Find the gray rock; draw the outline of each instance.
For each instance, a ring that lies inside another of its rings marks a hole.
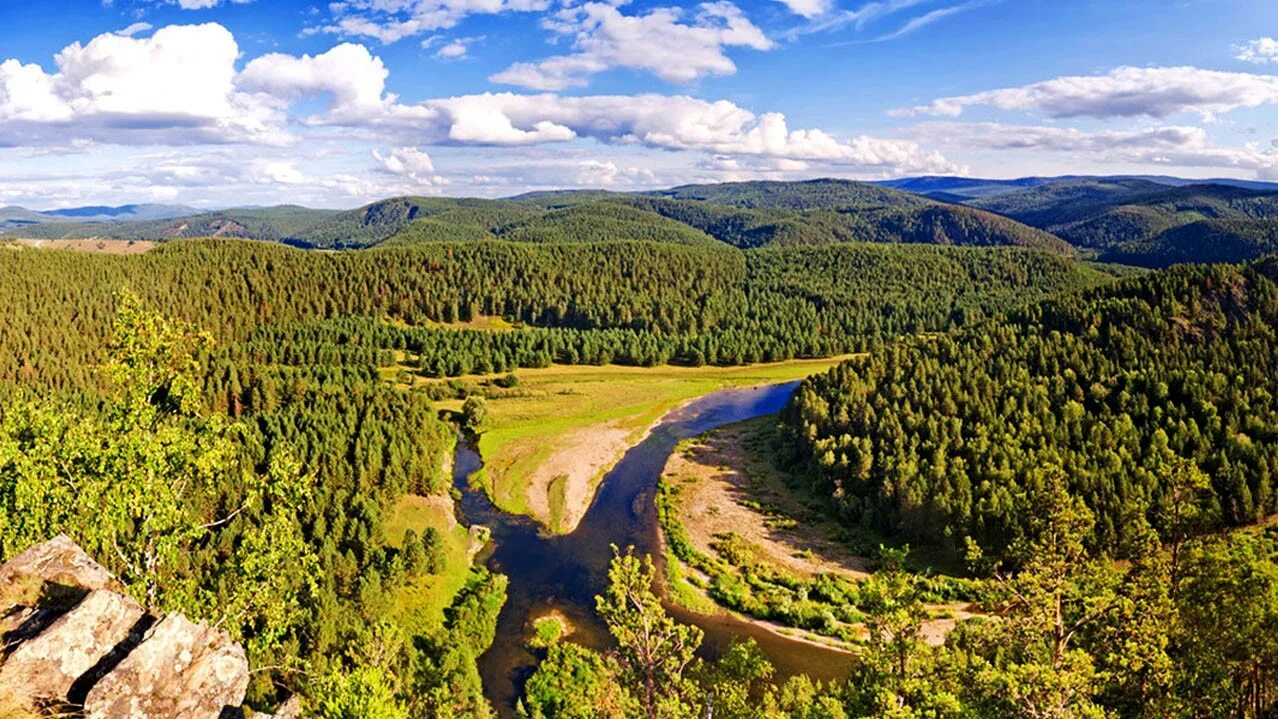
[[[6,655],[20,642],[33,638],[83,598],[89,591],[106,588],[122,590],[122,586],[108,571],[92,559],[65,534],[32,546],[0,566],[0,655]]]
[[[217,719],[227,707],[237,707],[242,704],[249,680],[247,662],[243,649],[222,631],[193,623],[178,613],[163,618],[150,629],[137,647],[90,690],[84,704],[86,719]]]
[[[93,669],[126,640],[145,613],[141,606],[128,597],[108,590],[100,589],[91,592],[79,604],[45,628],[36,636],[18,645],[0,667],[0,694],[8,694],[11,700],[29,708],[67,703],[74,683]]]
[[[52,539],[35,545],[17,555],[0,567],[0,599],[5,598],[11,590],[23,590],[29,588],[33,579],[49,584],[88,591],[107,588],[121,590],[121,585],[108,571],[92,559],[66,535],[58,535]]]

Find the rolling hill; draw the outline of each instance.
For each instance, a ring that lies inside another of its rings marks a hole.
[[[1240,261],[1257,257],[1274,249],[1272,226],[1278,223],[1278,192],[1257,190],[1229,185],[1187,185],[1172,187],[1142,179],[1070,180],[1034,187],[1007,194],[970,201],[970,205],[986,209],[1052,233],[1079,248],[1093,252],[1100,260],[1133,263],[1154,267],[1180,262]]]
[[[168,219],[195,214],[198,210],[184,205],[142,204],[130,204],[119,206],[89,206],[39,211],[13,206],[0,208],[0,229],[24,227],[36,224],[78,222],[106,223]]]
[[[914,194],[866,183],[840,180],[815,180],[802,182],[758,182],[684,186],[655,192],[627,194],[598,191],[533,193],[505,200],[406,197],[392,198],[349,211],[313,210],[295,206],[226,210],[164,220],[110,223],[71,222],[43,223],[7,232],[35,238],[106,238],[154,240],[208,236],[276,241],[307,248],[359,248],[381,244],[402,245],[416,242],[501,239],[536,242],[593,239],[652,239],[685,243],[704,242],[708,236],[739,248],[778,244],[819,244],[854,241],[972,246],[1022,246],[1069,254],[1073,248],[1050,234],[982,210],[937,201]]]

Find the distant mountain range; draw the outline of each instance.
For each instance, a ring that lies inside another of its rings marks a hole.
[[[622,193],[596,190],[535,192],[504,199],[397,197],[345,211],[319,210],[292,205],[199,212],[183,206],[149,205],[74,208],[43,212],[14,208],[0,209],[0,234],[41,239],[96,238],[151,240],[191,237],[232,237],[281,242],[300,247],[334,249],[491,239],[528,242],[635,240],[687,243],[724,243],[741,248],[854,241],[979,246],[1020,246],[1118,263],[1157,267],[1178,262],[1239,261],[1278,251],[1278,184],[1235,180],[1194,181],[1168,177],[1032,177],[1008,180],[935,176],[871,183],[831,179],[788,182],[747,182],[692,185],[639,193]]]
[[[21,207],[0,207],[0,228],[12,228],[44,223],[86,222],[101,223],[158,220],[175,218],[195,214],[200,210],[184,205],[145,204],[130,204],[119,206],[89,206],[40,211],[34,211]]]

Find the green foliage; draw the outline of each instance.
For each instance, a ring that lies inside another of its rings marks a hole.
[[[21,397],[0,411],[0,557],[64,531],[121,578],[140,601],[155,609],[177,611],[227,627],[237,639],[245,640],[255,661],[279,649],[306,618],[301,603],[315,594],[317,561],[294,518],[309,486],[298,464],[284,452],[270,459],[262,473],[239,462],[237,443],[244,430],[222,416],[201,414],[194,351],[206,341],[185,327],[143,310],[133,295],[123,297],[112,341],[112,359],[105,369],[114,391],[95,412],[67,404]]]
[[[1278,217],[1278,194],[1220,185],[1193,185],[1175,188],[1138,179],[1114,180],[1075,180],[1058,182],[969,202],[972,206],[981,207],[1053,233],[1079,247],[1097,251],[1103,260],[1152,267],[1165,267],[1178,262],[1236,262],[1254,259],[1278,248],[1272,221]]]
[[[114,311],[112,293],[127,285],[163,314],[201,323],[233,357],[236,373],[257,364],[369,366],[393,363],[393,351],[411,350],[423,375],[444,376],[561,363],[733,365],[756,361],[825,356],[866,348],[879,339],[962,326],[1056,292],[1109,281],[1105,275],[1057,256],[1023,250],[852,244],[740,252],[727,248],[634,242],[618,253],[613,243],[541,244],[495,242],[442,244],[348,253],[311,253],[261,244],[231,241],[195,241],[167,245],[144,255],[124,257],[30,251],[0,254],[7,322],[0,324],[0,381],[78,389],[95,385],[93,367],[103,361]],[[504,332],[419,327],[434,322],[466,321],[479,316],[503,317],[526,327]]]
[[[1273,268],[1264,264],[1244,267],[1182,267],[1051,301],[958,334],[901,342],[805,382],[785,414],[790,434],[817,490],[838,496],[847,521],[957,549],[969,535],[999,556],[1025,530],[1027,518],[1017,510],[1018,497],[1036,490],[1034,479],[1042,466],[1063,467],[1071,493],[1083,500],[1096,517],[1090,545],[1119,553],[1145,517],[1169,540],[1173,535],[1171,505],[1192,502],[1207,526],[1246,524],[1278,509],[1273,479],[1278,463],[1273,367],[1278,360],[1278,289]],[[1210,492],[1186,494],[1172,481],[1183,461],[1210,478]]]
[[[487,421],[488,411],[486,400],[478,395],[472,395],[463,402],[461,416],[461,424],[467,430],[473,432],[480,430]]]
[[[314,715],[319,719],[408,719],[409,715],[402,703],[396,698],[392,681],[382,669],[365,666],[349,672],[336,672],[324,678],[313,691],[317,698],[314,702]]]
[[[621,719],[638,716],[636,703],[618,684],[616,663],[595,652],[572,643],[556,643],[549,646],[547,654],[526,684],[519,715],[528,719]]]
[[[692,709],[690,691],[685,673],[692,663],[703,636],[699,628],[679,624],[668,616],[652,589],[655,576],[651,558],[645,555],[641,560],[631,552],[616,555],[609,571],[609,585],[605,594],[596,598],[597,609],[617,644],[617,659],[623,680],[635,688],[634,693],[642,709],[642,715],[649,719],[687,717]]]
[[[1069,254],[1072,248],[1056,237],[995,215],[865,183],[836,180],[789,183],[738,183],[687,187],[633,195],[603,192],[533,193],[511,200],[405,197],[386,199],[355,210],[337,212],[291,207],[223,211],[167,220],[107,224],[54,222],[21,227],[23,235],[39,237],[109,237],[152,240],[200,237],[235,237],[284,242],[300,247],[333,249],[443,242],[477,242],[498,236],[520,242],[652,241],[712,245],[711,237],[737,247],[859,241],[994,246],[1019,245]]]

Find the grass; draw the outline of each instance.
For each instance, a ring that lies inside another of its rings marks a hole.
[[[434,329],[463,329],[493,331],[507,331],[518,329],[520,325],[515,324],[499,316],[479,315],[468,321],[458,321],[449,323],[432,321],[427,321],[421,326]]]
[[[601,426],[624,429],[632,444],[637,443],[648,428],[669,411],[690,400],[724,388],[794,381],[827,369],[846,357],[815,360],[798,360],[741,367],[687,367],[559,366],[515,371],[520,384],[511,390],[495,390],[490,395],[488,420],[478,444],[486,465],[480,479],[495,504],[507,513],[530,514],[526,478],[561,448],[560,439]],[[564,513],[563,491],[552,491],[548,500],[552,517],[537,517],[553,529],[559,525],[553,515]],[[441,410],[452,408],[449,403],[440,403]],[[552,489],[561,483],[551,482]]]
[[[446,560],[444,569],[438,574],[418,577],[397,588],[392,603],[393,619],[397,624],[421,633],[441,627],[444,620],[444,612],[467,581],[471,569],[470,536],[466,527],[457,523],[452,513],[452,503],[448,497],[407,495],[395,507],[384,525],[387,544],[396,547],[401,546],[406,532],[411,528],[420,537],[427,527],[435,527],[443,535]]]
[[[706,593],[704,588],[697,585],[689,574],[689,569],[674,553],[663,537],[662,543],[665,569],[666,589],[671,600],[677,605],[694,612],[707,615],[715,613],[719,607]]]

